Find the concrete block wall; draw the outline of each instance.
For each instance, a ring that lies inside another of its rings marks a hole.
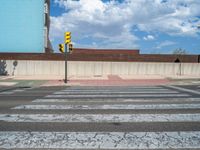
[[[68,73],[69,75],[80,76],[90,76],[113,75],[164,75],[162,76],[169,75],[191,75],[200,76],[200,63],[161,63],[133,62],[110,62],[90,61],[69,61],[68,64]],[[0,74],[2,74],[2,70],[4,70],[10,75],[29,76],[36,75],[34,76],[41,75],[51,75],[64,76],[64,68],[65,62],[63,61],[37,61],[21,60],[17,61],[9,60],[1,60],[0,63],[1,70]],[[15,64],[16,66],[13,65]]]
[[[185,63],[187,64],[184,63],[182,64],[181,65],[182,70],[181,68],[182,74],[187,75],[193,74],[196,75],[200,75],[200,63],[193,63],[195,64],[191,63]]]

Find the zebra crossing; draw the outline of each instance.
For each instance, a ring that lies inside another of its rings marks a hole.
[[[13,89],[15,90],[3,91],[5,92],[0,92],[0,95],[8,95],[13,94],[17,92],[22,92],[26,90],[24,89]]]
[[[27,88],[16,88],[12,89],[9,89],[1,91],[0,92],[0,96],[9,95],[20,92],[24,92],[26,89]],[[30,88],[29,87],[29,89],[30,89]]]
[[[68,87],[32,101],[33,102],[12,107],[11,110],[19,113],[0,114],[0,122],[8,123],[8,125],[17,124],[31,126],[34,122],[34,126],[31,130],[23,129],[25,130],[0,131],[0,149],[77,149],[139,149],[200,149],[200,127],[197,126],[200,122],[200,98],[198,93],[170,86],[137,86],[133,87]],[[41,131],[38,128],[46,125],[46,129]],[[53,126],[54,129],[48,129],[49,126]],[[72,131],[70,126],[74,126]],[[88,126],[89,130],[85,130]],[[35,129],[38,126],[37,131]]]
[[[200,93],[200,86],[197,86],[197,91],[199,91]]]

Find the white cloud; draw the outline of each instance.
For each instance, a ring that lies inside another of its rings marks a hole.
[[[159,43],[157,47],[155,48],[157,49],[161,49],[161,48],[173,45],[178,44],[176,42],[170,41],[162,41],[164,42]]]
[[[146,16],[145,17],[142,13],[140,17],[147,19],[145,22],[138,22],[138,26],[140,30],[149,32],[152,31],[157,31],[165,33],[170,35],[183,36],[193,36],[197,35],[197,31],[196,27],[199,21],[200,20],[196,17],[200,15],[200,9],[197,7],[200,7],[200,1],[192,0],[182,0],[170,1],[170,0],[163,4],[159,0],[155,1],[150,5],[145,5],[144,9],[150,14]],[[196,22],[192,21],[196,19]]]
[[[142,38],[147,41],[150,40],[154,40],[156,38],[152,35],[148,35]]]
[[[159,32],[174,36],[194,36],[198,33],[197,26],[200,22],[196,16],[200,16],[200,0],[179,0],[162,2],[162,0],[125,0],[120,3],[114,0],[104,2],[100,0],[54,0],[54,2],[65,8],[66,12],[60,16],[56,17],[51,17],[51,28],[50,35],[51,39],[58,38],[63,38],[63,31],[71,31],[73,34],[73,39],[77,44],[79,40],[84,40],[85,38],[89,38],[95,40],[91,42],[91,46],[94,41],[99,41],[94,43],[99,47],[116,47],[131,48],[138,47],[137,42],[140,39],[134,35],[135,30],[133,28],[137,27],[140,31],[144,31],[149,33],[154,32]],[[146,36],[142,39],[148,40],[152,40],[155,38],[151,35]]]

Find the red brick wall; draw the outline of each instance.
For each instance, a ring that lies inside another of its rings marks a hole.
[[[78,48],[74,48],[73,51],[74,54],[109,54],[113,55],[114,54],[122,54],[133,55],[137,55],[139,54],[139,50],[135,49],[131,50],[121,49],[115,49],[117,50],[113,49],[88,49]]]
[[[68,60],[73,61],[112,61],[119,62],[117,61],[132,62],[175,62],[176,59],[178,59],[182,62],[189,63],[196,63],[200,61],[200,55],[175,55],[145,54],[139,54],[139,50],[134,50],[136,51],[130,50],[121,50],[117,51],[107,50],[103,50],[100,52],[96,50],[91,50],[91,49],[83,51],[83,49],[75,49],[72,54],[68,54]],[[39,60],[46,61],[44,60],[57,61],[63,61],[64,59],[64,54],[58,53],[8,53],[0,53],[0,60]]]

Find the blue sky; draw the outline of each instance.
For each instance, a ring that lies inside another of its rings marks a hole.
[[[111,48],[140,49],[142,53],[163,53],[167,54],[172,53],[173,50],[179,48],[185,49],[190,54],[200,54],[200,29],[196,29],[198,25],[200,25],[200,0],[51,0],[51,21],[50,36],[54,49],[57,51],[58,44],[63,42],[64,31],[72,31],[72,39],[74,47],[95,48]]]

